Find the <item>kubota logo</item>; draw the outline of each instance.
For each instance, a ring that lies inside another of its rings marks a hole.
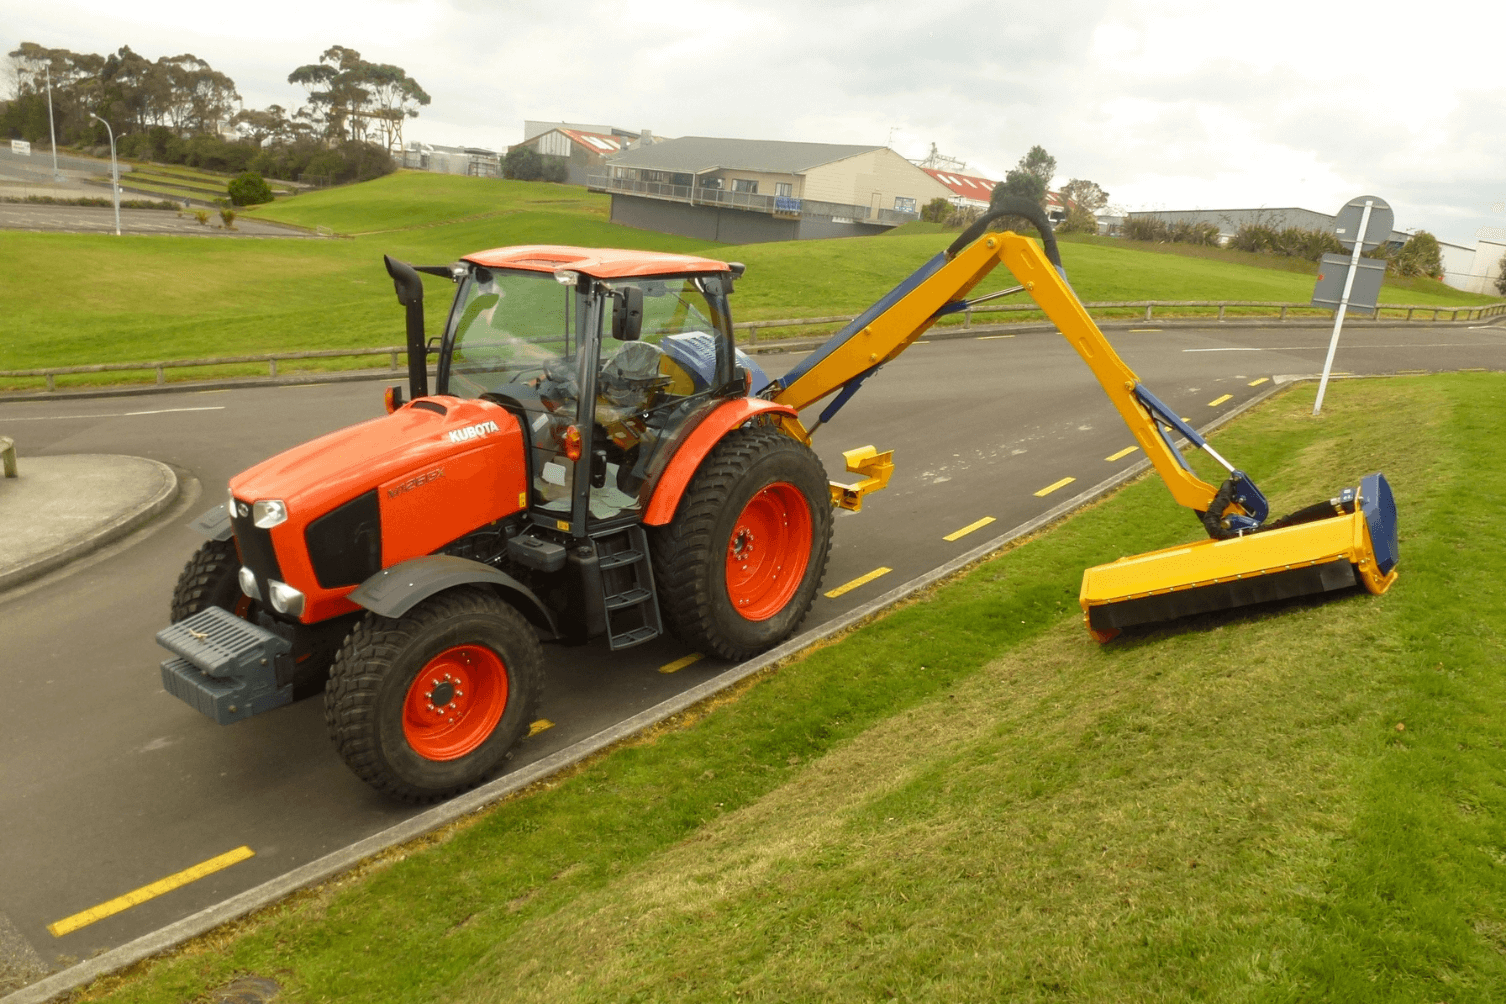
[[[462,443],[500,431],[498,425],[492,421],[488,421],[451,431],[447,435],[449,440],[453,443]]]

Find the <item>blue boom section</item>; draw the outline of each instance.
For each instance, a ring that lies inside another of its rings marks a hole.
[[[819,348],[779,380],[780,387],[789,387],[821,363],[839,348],[942,268],[949,260],[944,251],[928,261],[918,270],[877,301],[865,311],[834,334]]]

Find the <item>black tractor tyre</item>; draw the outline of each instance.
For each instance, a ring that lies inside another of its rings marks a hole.
[[[523,616],[489,589],[467,586],[448,590],[424,600],[398,619],[367,613],[357,622],[335,658],[325,696],[325,722],[339,755],[358,777],[383,793],[405,802],[424,803],[445,799],[479,784],[507,758],[534,721],[543,686],[543,653],[538,638]],[[496,712],[498,684],[503,681],[500,712]]]
[[[246,616],[250,603],[241,590],[238,579],[240,561],[233,538],[222,541],[209,540],[201,545],[186,564],[178,579],[172,594],[169,620],[175,624],[210,606],[217,606],[242,616]]]
[[[776,645],[794,632],[813,604],[826,570],[834,522],[825,468],[809,448],[771,425],[732,430],[706,457],[685,491],[672,522],[653,531],[651,539],[654,573],[664,618],[673,635],[698,650],[734,661],[745,658]],[[734,584],[740,567],[745,576],[759,574],[738,563],[741,552],[765,561],[763,578]],[[796,564],[802,555],[805,562],[797,577],[778,581],[783,569]],[[748,526],[759,526],[771,531],[749,537]],[[772,544],[773,553],[758,550]]]

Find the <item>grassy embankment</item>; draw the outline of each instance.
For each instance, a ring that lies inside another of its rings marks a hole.
[[[227,198],[227,185],[234,175],[208,171],[180,165],[165,165],[146,162],[130,162],[131,171],[122,173],[121,182],[123,187],[164,196],[180,201],[186,199],[210,203]],[[293,189],[277,181],[268,181],[275,195],[289,195]]]
[[[402,320],[380,264],[383,252],[414,261],[447,262],[468,251],[518,242],[630,247],[716,255],[742,260],[750,267],[736,297],[737,317],[746,320],[857,313],[953,238],[945,233],[730,247],[611,224],[607,197],[574,187],[402,172],[373,182],[296,196],[245,215],[355,235],[351,240],[204,240],[192,237],[0,233],[0,297],[7,306],[7,323],[0,335],[0,369],[204,357],[277,351],[401,344]],[[1309,296],[1311,279],[1278,269],[1157,254],[1114,246],[1064,243],[1063,252],[1076,288],[1085,299],[1231,299],[1300,300]],[[1386,293],[1388,299],[1447,304],[1487,302],[1440,286],[1435,290]],[[255,367],[169,372],[173,380],[260,371]],[[58,385],[120,381],[140,376],[114,375],[61,378]],[[429,279],[431,302],[447,302],[451,287],[441,279]],[[40,386],[41,380],[2,379],[0,390]],[[309,362],[308,368],[352,367],[360,360]],[[72,277],[60,293],[56,275]]]
[[[1506,377],[1470,374],[1344,383],[1332,388],[1321,420],[1311,419],[1312,386],[1295,389],[1218,434],[1218,448],[1259,472],[1279,511],[1328,495],[1366,470],[1386,470],[1397,492],[1402,528],[1401,578],[1386,597],[1354,593],[1200,618],[1095,646],[1083,631],[1074,601],[1081,567],[1195,536],[1193,522],[1147,479],[842,640],[790,662],[726,698],[461,825],[102,986],[90,999],[178,1004],[248,972],[278,979],[286,999],[388,1002],[817,1000],[1326,1001],[1499,1001],[1506,992],[1506,731],[1498,709],[1506,698],[1506,529],[1478,504],[1506,490]]]

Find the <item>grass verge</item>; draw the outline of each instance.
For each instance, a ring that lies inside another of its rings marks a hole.
[[[1473,374],[1337,384],[1314,421],[1311,387],[1298,388],[1219,433],[1219,449],[1260,475],[1278,510],[1325,496],[1369,470],[1385,469],[1397,491],[1403,529],[1401,579],[1385,598],[1359,593],[1183,622],[1096,647],[1083,632],[1074,602],[1081,567],[1192,537],[1192,521],[1147,479],[856,632],[474,820],[93,989],[88,998],[136,1002],[197,1000],[240,973],[276,976],[290,1001],[1113,1000],[1160,1001],[1497,1001],[1506,989],[1506,726],[1501,723],[1506,528],[1478,503],[1506,488],[1506,378]]]
[[[729,247],[610,223],[607,197],[573,186],[400,172],[371,182],[300,195],[242,213],[310,228],[324,226],[355,237],[341,241],[204,240],[186,235],[77,235],[0,232],[0,300],[6,304],[6,323],[0,330],[0,369],[189,359],[280,351],[384,346],[402,343],[402,317],[380,262],[384,252],[411,261],[446,262],[476,250],[513,244],[545,243],[637,248],[743,259],[750,269],[736,296],[736,317],[745,320],[857,314],[951,241],[952,234],[932,233]],[[1311,292],[1311,277],[1274,269],[1069,241],[1062,250],[1076,289],[1085,300],[1306,300]],[[1461,305],[1489,300],[1445,289],[1382,294],[1411,302]],[[448,281],[429,282],[431,331],[453,291]],[[83,378],[85,384],[118,382],[128,378],[108,374]],[[2,378],[0,390],[30,387],[23,379]],[[196,379],[193,371],[177,371],[172,380]],[[996,272],[990,289],[1012,282]],[[75,276],[61,291],[52,277]]]

